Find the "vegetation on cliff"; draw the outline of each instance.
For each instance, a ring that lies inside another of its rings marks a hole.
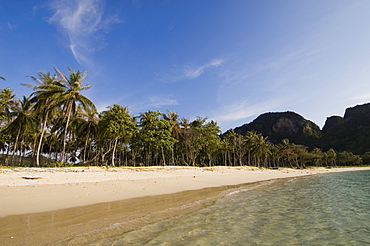
[[[249,131],[253,130],[258,132],[267,137],[269,141],[275,144],[279,143],[284,139],[288,139],[293,143],[307,146],[311,148],[318,146],[322,134],[320,128],[316,124],[311,121],[305,119],[300,115],[296,113],[287,111],[289,112],[282,112],[266,113],[259,116],[252,122],[236,128],[233,130],[237,133],[244,135]]]

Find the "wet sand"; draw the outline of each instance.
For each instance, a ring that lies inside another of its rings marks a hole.
[[[115,168],[111,169],[99,168],[39,169],[30,168],[26,169],[0,169],[0,245],[54,245],[58,242],[62,245],[80,245],[89,241],[93,241],[103,235],[104,237],[132,230],[146,224],[150,223],[182,213],[190,212],[210,204],[214,199],[225,191],[236,187],[240,184],[244,184],[279,178],[285,178],[342,171],[369,170],[370,168],[328,169],[323,168],[302,170],[285,169],[277,170],[264,170],[248,167],[230,168],[222,167],[206,168],[157,167],[153,168]]]

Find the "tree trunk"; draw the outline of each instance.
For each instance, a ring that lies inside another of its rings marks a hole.
[[[19,137],[20,136],[20,132],[21,128],[19,128],[18,131],[15,142],[14,147],[12,159],[11,162],[13,166],[14,164],[15,154],[17,150]]]
[[[115,154],[118,141],[118,138],[116,138],[114,144],[112,154],[112,166],[115,166],[115,159],[114,161],[115,157]]]
[[[62,162],[66,162],[66,152],[65,154],[66,149],[66,145],[68,129],[70,119],[71,115],[71,109],[72,111],[71,106],[69,102],[67,110],[67,120],[65,130],[63,141],[63,145],[62,156],[61,155]]]
[[[166,162],[165,157],[163,146],[161,146],[161,149],[163,161],[163,166],[166,166]]]
[[[40,165],[40,152],[43,139],[44,133],[46,128],[46,124],[49,112],[47,110],[46,113],[43,124],[42,128],[39,142],[37,147],[36,156],[36,166],[39,167]]]

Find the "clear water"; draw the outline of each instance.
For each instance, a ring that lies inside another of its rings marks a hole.
[[[253,186],[245,186],[231,192],[218,200],[212,205],[190,215],[173,217],[112,238],[106,238],[93,243],[90,245],[346,245],[370,245],[370,171],[361,171],[327,174],[293,179],[264,182]]]

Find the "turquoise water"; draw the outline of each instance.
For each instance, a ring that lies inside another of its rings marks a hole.
[[[346,245],[370,245],[370,171],[361,171],[359,172],[348,172],[319,175],[300,178],[264,182],[253,185],[248,185],[233,190],[210,206],[194,213],[183,216],[179,216],[149,225],[133,231],[111,238],[105,238],[90,245]]]

